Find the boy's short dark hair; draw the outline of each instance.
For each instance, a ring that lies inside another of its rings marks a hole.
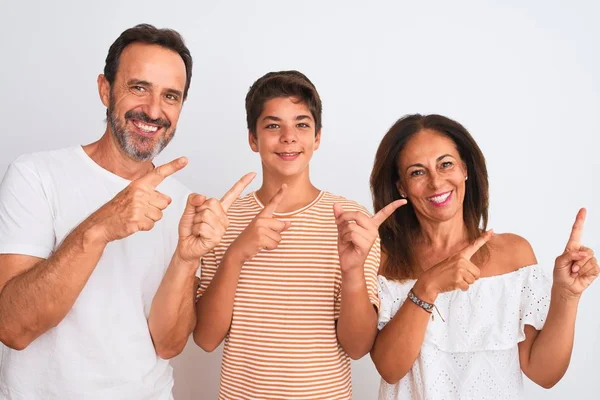
[[[265,102],[272,99],[282,97],[297,97],[301,102],[305,103],[310,111],[315,122],[315,133],[321,129],[322,105],[320,97],[313,83],[303,74],[294,70],[286,71],[270,72],[260,78],[250,87],[245,100],[248,130],[255,135],[257,122],[264,109]]]

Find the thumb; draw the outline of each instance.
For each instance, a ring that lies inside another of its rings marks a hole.
[[[555,269],[563,269],[571,266],[572,262],[578,264],[578,262],[583,260],[589,257],[588,252],[582,251],[566,251],[556,258],[555,265]],[[575,265],[572,269],[578,270]]]
[[[185,209],[186,214],[190,213],[194,213],[197,211],[197,207],[199,207],[203,205],[206,200],[206,196],[194,193],[193,193],[188,196],[188,197]]]
[[[289,221],[283,221],[284,223],[284,227],[281,232],[285,231],[290,228],[291,224],[291,222]]]
[[[334,215],[336,220],[342,215],[344,211],[340,203],[334,203],[333,207]]]

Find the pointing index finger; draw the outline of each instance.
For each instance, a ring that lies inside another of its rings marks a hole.
[[[256,173],[252,172],[245,175],[232,186],[223,196],[220,201],[221,204],[224,211],[227,212],[232,203],[240,196],[243,191],[252,181],[255,177]]]
[[[270,201],[259,214],[264,217],[272,217],[278,206],[281,202],[285,194],[287,188],[287,184],[283,184],[279,190],[272,198]]]
[[[468,259],[469,259],[482,247],[493,237],[493,230],[488,230],[479,237],[471,244],[462,250],[462,254]]]
[[[150,185],[155,188],[167,177],[182,169],[187,165],[188,161],[186,157],[180,157],[168,163],[159,166],[155,168],[151,171],[142,177],[138,179],[138,182],[142,182]]]
[[[398,199],[387,205],[377,212],[373,218],[373,222],[379,227],[388,217],[392,215],[395,210],[404,205],[408,203],[406,199]]]
[[[581,208],[578,213],[574,222],[569,239],[566,246],[566,251],[574,250],[578,250],[581,246],[581,240],[583,235],[583,231],[586,214],[586,208]]]

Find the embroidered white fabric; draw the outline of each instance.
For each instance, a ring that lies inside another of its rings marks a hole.
[[[539,266],[529,266],[510,273],[491,277],[480,278],[465,292],[458,290],[440,294],[435,303],[446,322],[442,321],[433,309],[435,319],[429,321],[421,351],[411,370],[396,384],[390,385],[382,379],[379,391],[379,400],[415,400],[518,399],[523,397],[523,379],[518,356],[518,343],[525,339],[524,326],[529,324],[538,330],[542,329],[548,310],[550,298],[551,281]],[[416,280],[395,281],[379,276],[379,294],[381,299],[378,328],[383,329],[404,302]]]

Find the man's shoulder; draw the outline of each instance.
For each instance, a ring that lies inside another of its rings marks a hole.
[[[73,146],[51,150],[40,151],[22,154],[14,160],[11,164],[33,168],[43,165],[46,166],[50,165],[61,164],[76,155],[77,150],[77,146]]]

